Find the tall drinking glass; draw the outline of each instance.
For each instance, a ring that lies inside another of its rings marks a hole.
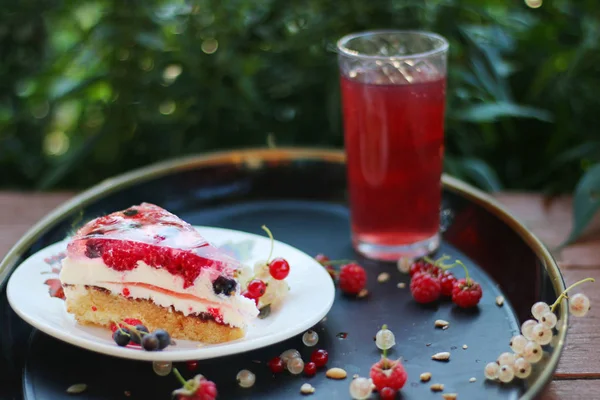
[[[432,33],[409,31],[373,31],[344,36],[338,43],[338,58],[341,76],[341,83],[353,244],[358,252],[370,258],[385,260],[397,260],[403,257],[418,257],[433,251],[439,246],[439,232],[442,168],[444,148],[444,114],[445,102],[447,42],[443,37]]]

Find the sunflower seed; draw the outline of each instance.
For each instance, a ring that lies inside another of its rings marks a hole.
[[[448,361],[450,358],[450,353],[448,352],[441,352],[433,355],[432,358],[433,360],[442,361]]]
[[[441,396],[446,400],[456,400],[457,398],[457,394],[455,393],[445,393]]]
[[[445,320],[444,320],[439,319],[434,322],[434,326],[437,328],[444,328],[449,326],[449,322]]]
[[[315,392],[315,388],[310,384],[308,383],[306,383],[301,386],[300,391],[303,394],[311,394]]]
[[[66,392],[70,394],[78,394],[83,392],[87,389],[87,385],[82,383],[78,383],[80,384],[74,384],[67,388]]]
[[[496,299],[496,304],[500,307],[502,307],[504,303],[504,297],[502,296],[497,296]]]
[[[381,283],[387,282],[390,278],[390,274],[386,272],[382,272],[384,273],[380,273],[377,278],[378,282]]]
[[[443,391],[444,389],[444,385],[439,383],[435,383],[437,384],[432,384],[430,387],[431,390],[435,392],[439,391]]]
[[[428,382],[431,378],[431,373],[429,372],[425,372],[421,374],[420,375],[420,380],[423,382]]]
[[[344,369],[335,367],[334,368],[330,368],[326,373],[326,377],[330,378],[331,379],[345,379],[347,375],[346,371]]]

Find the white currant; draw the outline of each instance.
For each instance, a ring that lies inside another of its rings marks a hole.
[[[521,357],[516,360],[513,366],[515,375],[517,378],[524,379],[528,377],[531,373],[532,371],[532,367],[530,363],[528,361]]]
[[[522,357],[530,363],[532,364],[540,361],[543,355],[543,351],[539,343],[533,341],[529,341],[523,350]]]
[[[239,371],[236,377],[236,379],[240,387],[244,388],[248,388],[252,387],[255,383],[256,379],[255,374],[248,370],[244,369],[244,370]]]
[[[284,365],[288,365],[287,364],[291,359],[296,358],[301,358],[301,356],[297,349],[289,349],[281,353],[280,357]]]
[[[373,389],[373,385],[370,379],[368,379],[363,377],[359,377],[352,380],[350,384],[349,392],[352,399],[359,400],[363,400],[368,399],[371,395]]]
[[[552,312],[548,312],[543,315],[539,321],[543,324],[546,328],[551,329],[555,327],[557,323],[557,319],[556,315]]]
[[[511,340],[509,344],[512,350],[517,354],[521,354],[523,351],[525,347],[529,340],[522,335],[515,335]]]
[[[532,340],[540,344],[541,345],[545,345],[549,344],[552,339],[553,334],[551,330],[545,327],[543,323],[538,323],[532,330]]]
[[[386,325],[383,325],[382,329],[377,332],[375,339],[375,343],[378,348],[382,350],[388,350],[396,344],[395,340],[395,336],[393,332],[388,329]]]
[[[318,333],[312,330],[307,330],[304,334],[302,338],[303,344],[308,347],[313,347],[317,344],[319,340],[319,336]]]
[[[288,361],[287,363],[287,367],[288,371],[294,375],[298,375],[303,372],[304,368],[304,363],[302,359],[298,357],[297,358],[293,358]]]
[[[495,362],[491,362],[486,365],[484,370],[484,374],[487,379],[492,380],[498,379],[499,372],[500,370],[500,366]]]
[[[158,361],[154,361],[153,364],[153,369],[156,374],[160,376],[166,376],[170,374],[172,370],[172,363],[170,362]]]
[[[585,295],[581,293],[578,293],[569,298],[569,309],[572,314],[577,317],[582,317],[586,315],[590,308],[590,302],[589,298]]]
[[[550,307],[547,303],[543,302],[537,302],[532,306],[531,311],[532,314],[535,319],[539,321],[542,316],[546,313],[550,311]]]
[[[503,353],[498,357],[497,362],[500,365],[507,365],[511,366],[515,363],[516,357],[514,353],[506,352],[504,353]]]
[[[501,365],[500,368],[498,375],[498,378],[501,382],[506,383],[512,381],[515,375],[514,371],[512,366],[506,365]]]
[[[521,327],[521,332],[524,337],[530,340],[532,340],[532,333],[533,327],[537,325],[537,321],[531,319],[524,322]]]

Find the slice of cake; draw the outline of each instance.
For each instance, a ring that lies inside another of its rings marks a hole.
[[[75,316],[78,323],[108,326],[128,318],[140,319],[150,330],[165,329],[172,337],[212,343],[226,342],[243,337],[248,322],[259,314],[253,300],[241,296],[240,286],[235,276],[241,265],[235,260],[203,238],[193,227],[176,216],[155,205],[144,203],[125,210],[95,219],[79,229],[68,245],[67,256],[63,261],[60,277],[66,299],[67,311]]]

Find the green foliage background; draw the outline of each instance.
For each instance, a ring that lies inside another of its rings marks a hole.
[[[22,0],[3,4],[0,19],[0,188],[81,188],[118,173],[162,159],[218,149],[264,145],[268,134],[273,134],[278,145],[343,146],[335,41],[345,33],[376,28],[426,29],[440,33],[450,40],[446,170],[487,190],[510,189],[540,190],[551,193],[572,191],[584,173],[600,160],[600,137],[597,132],[600,110],[600,11],[595,0],[545,0],[540,8],[529,8],[523,0],[353,0],[338,2],[323,0],[79,0]]]

